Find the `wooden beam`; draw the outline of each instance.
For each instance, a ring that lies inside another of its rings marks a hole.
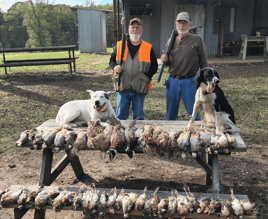
[[[54,167],[51,172],[52,172],[50,176],[50,184],[52,184],[52,183],[58,176],[66,167],[70,162],[70,160],[68,156],[69,155],[65,155]]]
[[[74,156],[71,160],[70,158],[70,162],[75,174],[78,180],[79,179],[82,177],[83,177],[84,173],[83,168],[80,161],[78,156]],[[70,152],[70,151],[71,150],[67,150],[65,151],[68,156]]]
[[[17,219],[21,219],[29,209],[24,209],[14,208],[14,218]]]
[[[37,210],[38,209],[35,210],[34,219],[45,219],[45,212],[46,210],[45,209]]]
[[[50,181],[51,165],[52,167],[53,154],[52,149],[44,149],[43,152],[43,154],[41,168],[39,182],[39,186],[44,185],[48,186],[52,183]]]

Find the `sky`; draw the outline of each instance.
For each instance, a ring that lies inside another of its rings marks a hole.
[[[64,4],[72,6],[78,5],[83,6],[83,4],[87,1],[85,0],[51,0],[45,0],[49,2],[49,3],[58,4]],[[15,3],[20,1],[23,2],[27,0],[0,0],[0,8],[5,12]],[[93,0],[96,5],[100,5],[111,4],[113,3],[113,0]],[[32,1],[35,2],[35,0]]]

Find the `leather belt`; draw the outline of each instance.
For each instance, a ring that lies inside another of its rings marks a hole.
[[[180,80],[191,78],[197,76],[195,74],[193,75],[186,76],[182,76],[174,75],[170,77],[172,77],[177,79]]]

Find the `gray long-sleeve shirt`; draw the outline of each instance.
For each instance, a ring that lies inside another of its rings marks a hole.
[[[176,39],[172,48],[169,55],[168,60],[166,63],[166,66],[169,66],[169,72],[171,76],[183,76],[196,74],[199,70],[199,68],[203,68],[208,66],[206,49],[202,39],[199,35],[189,34],[187,36],[183,37],[180,41]],[[170,38],[166,45],[166,49],[170,40]]]

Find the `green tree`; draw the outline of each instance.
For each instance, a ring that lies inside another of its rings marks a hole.
[[[25,9],[27,6],[26,4],[21,2],[16,2],[8,11],[8,13],[3,14],[0,18],[0,44],[1,42],[3,48],[19,48],[24,47],[26,42],[28,38],[27,30],[26,26],[23,25],[23,21],[25,13]]]
[[[46,17],[46,13],[47,13],[45,9],[46,7],[44,3],[37,0],[35,4],[30,0],[28,2],[28,6],[26,10],[25,18],[23,23],[27,26],[27,31],[29,36],[29,40],[27,42],[26,46],[29,47],[42,47],[51,46],[52,44],[52,36],[50,31],[49,30],[49,25],[50,25],[47,21]]]

